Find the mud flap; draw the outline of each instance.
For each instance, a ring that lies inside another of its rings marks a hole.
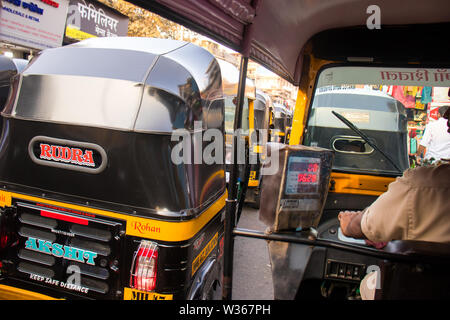
[[[218,297],[210,296],[211,292],[215,291],[213,287],[215,284],[216,279],[219,274],[218,269],[218,263],[216,259],[210,256],[198,272],[196,276],[193,281],[192,286],[188,295],[188,300],[201,300],[218,299]]]

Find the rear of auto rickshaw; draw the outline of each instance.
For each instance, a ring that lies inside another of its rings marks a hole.
[[[227,167],[226,172],[228,181],[231,168],[234,160],[233,158],[232,147],[235,123],[237,98],[239,81],[239,70],[231,63],[221,59],[217,59],[219,64],[222,76],[222,85],[224,98],[225,118],[225,143],[226,147],[225,154],[225,159]],[[249,133],[254,130],[254,122],[250,120],[249,115],[254,113],[254,105],[256,90],[254,83],[251,79],[247,79],[245,88],[243,110],[243,114],[240,126],[241,130],[239,134],[239,143],[244,144],[249,143]],[[242,152],[237,155],[241,171],[242,181],[243,179],[244,171],[243,166],[245,163],[245,154]]]
[[[289,110],[283,105],[279,103],[273,103],[273,127],[271,137],[271,141],[274,142],[287,143],[286,134],[290,128],[292,121],[292,116]]]
[[[4,118],[0,150],[1,211],[0,294],[1,298],[125,299],[141,300],[194,299],[212,298],[221,285],[221,244],[224,230],[223,219],[226,192],[223,160],[209,164],[196,160],[195,146],[208,144],[201,134],[209,128],[224,132],[224,105],[220,67],[215,58],[206,50],[185,42],[142,38],[104,38],[88,40],[65,47],[43,51],[13,83],[14,94],[10,97],[2,114]],[[223,155],[223,142],[216,154]]]
[[[227,167],[226,173],[228,182],[234,158],[232,150],[233,136],[237,135],[238,140],[241,147],[238,149],[237,160],[239,167],[239,187],[241,191],[242,201],[248,201],[257,207],[259,199],[259,174],[263,156],[268,137],[270,97],[255,88],[254,81],[247,78],[246,81],[243,106],[243,112],[239,131],[234,131],[236,112],[236,108],[239,80],[239,71],[235,66],[228,62],[217,58],[221,69],[222,77],[222,84],[224,95],[225,110],[226,156],[225,156]],[[248,181],[247,187],[242,181]]]
[[[246,202],[250,203],[253,207],[257,208],[259,207],[260,195],[261,171],[262,164],[265,160],[266,146],[270,138],[269,128],[271,120],[271,116],[272,102],[270,96],[258,89],[256,91],[256,98],[253,104],[253,117],[251,111],[249,116],[250,130],[249,134],[250,142],[249,151],[250,157],[249,161],[250,165],[250,171],[248,183],[248,188],[246,191]]]
[[[241,73],[245,74],[249,58],[255,60],[299,88],[288,147],[282,144],[269,146],[269,155],[280,159],[279,170],[263,178],[260,215],[271,229],[267,232],[235,228],[236,190],[230,189],[225,221],[224,299],[232,298],[233,239],[237,236],[267,239],[271,260],[275,299],[360,298],[358,288],[362,278],[369,272],[379,270],[382,276],[375,285],[377,299],[440,299],[449,297],[450,244],[407,240],[393,240],[383,249],[377,249],[357,240],[343,237],[339,229],[338,212],[345,210],[362,210],[375,201],[402,172],[408,165],[404,147],[403,113],[399,104],[393,99],[372,106],[366,105],[367,96],[357,105],[350,99],[347,106],[339,103],[337,95],[331,95],[335,104],[313,106],[315,100],[321,101],[319,91],[329,86],[382,88],[391,86],[412,87],[450,87],[449,42],[445,41],[450,31],[450,13],[448,1],[440,0],[402,2],[382,0],[373,5],[367,1],[329,1],[325,2],[289,1],[217,1],[204,6],[180,6],[178,1],[155,1],[146,7],[183,23],[194,30],[205,33],[242,54]],[[332,123],[321,128],[332,138],[327,141],[319,139],[320,133],[311,133],[320,122],[323,116]],[[391,93],[406,107],[408,100]],[[232,188],[238,176],[233,173],[231,181]],[[307,142],[318,146],[300,145]],[[394,151],[390,145],[398,145]],[[371,126],[373,121],[378,130]],[[370,160],[367,164],[360,159]]]
[[[334,166],[335,170],[338,170],[370,174],[374,172],[393,174],[402,172],[408,168],[407,135],[408,135],[406,110],[403,104],[391,96],[378,90],[353,88],[337,89],[332,86],[327,86],[317,89],[310,112],[306,133],[303,144],[309,146],[319,146],[335,151]],[[383,154],[376,150],[353,130],[332,113],[334,112],[340,114],[360,129],[388,154],[393,163],[386,159]]]

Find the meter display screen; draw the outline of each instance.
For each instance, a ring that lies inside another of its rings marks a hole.
[[[291,156],[288,160],[288,164],[286,178],[285,194],[306,194],[317,193],[319,185],[320,177],[320,158],[305,157],[301,157]]]

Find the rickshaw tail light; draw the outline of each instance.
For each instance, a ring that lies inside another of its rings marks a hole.
[[[0,249],[2,249],[6,248],[8,241],[8,236],[6,235],[1,235],[0,238]]]
[[[157,244],[153,242],[145,240],[142,240],[137,251],[135,253],[133,260],[131,272],[130,283],[130,287],[143,291],[150,291],[154,290],[156,286],[157,264],[158,257]]]
[[[0,214],[0,249],[4,249],[7,247],[8,243],[8,234],[6,228],[6,222],[4,218]]]

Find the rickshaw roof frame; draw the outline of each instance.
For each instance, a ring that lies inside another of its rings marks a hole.
[[[292,115],[291,111],[283,105],[279,103],[275,102],[273,102],[272,105],[275,112],[279,112],[284,114],[290,116]]]
[[[85,113],[77,111],[78,116],[72,118],[66,117],[64,112],[56,114],[51,112],[49,104],[45,104],[43,113],[30,111],[25,115],[16,114],[20,96],[16,100],[11,113],[4,116],[51,122],[72,124],[120,130],[152,133],[159,134],[167,134],[178,128],[169,129],[160,127],[153,129],[149,128],[143,129],[137,126],[141,114],[143,103],[140,99],[145,95],[145,87],[150,87],[164,91],[180,99],[187,104],[184,91],[192,89],[194,95],[202,98],[205,104],[224,97],[221,86],[222,78],[215,76],[220,67],[216,59],[209,51],[192,43],[168,39],[144,38],[138,37],[91,38],[69,46],[45,50],[31,63],[24,70],[21,75],[22,83],[28,78],[32,78],[31,82],[41,81],[39,77],[44,76],[53,79],[52,83],[58,83],[56,76],[67,76],[75,81],[79,81],[82,76],[93,80],[118,81],[133,89],[135,104],[131,103],[134,109],[129,108],[130,115],[127,119],[114,117],[114,122],[108,122],[112,117],[106,117],[101,113],[97,113],[97,118],[90,115],[89,120],[82,118]],[[169,62],[175,67],[177,72],[173,77],[182,77],[181,82],[174,85],[164,79],[156,79],[154,73]],[[133,63],[122,64],[116,68],[109,68],[113,62],[116,67],[117,62],[129,58]],[[185,87],[186,80],[192,79],[196,84]],[[104,63],[103,56],[108,53],[109,64]],[[71,57],[79,61],[70,63]],[[96,59],[86,59],[93,54]],[[115,110],[113,105],[111,113]],[[84,55],[80,54],[84,49]]]
[[[147,37],[96,37],[94,38],[90,38],[68,45],[67,47],[100,49],[121,49],[144,52],[159,55],[163,55],[187,45],[189,42],[178,40],[174,40],[166,41],[169,39],[163,39]]]
[[[396,106],[395,111],[390,110],[391,113],[397,113],[406,114],[406,109],[404,105],[399,101],[390,95],[386,93],[381,91],[370,90],[355,88],[353,89],[335,89],[323,91],[319,91],[315,92],[314,98],[322,96],[333,95],[348,95],[349,97],[354,96],[362,96],[378,98],[386,99],[387,101],[391,101]],[[384,110],[377,110],[380,112],[389,112]],[[314,106],[314,100],[311,105],[312,109]],[[363,106],[360,110],[366,110]],[[329,107],[336,107],[334,106],[326,106]]]
[[[47,55],[53,58],[62,52],[66,52],[69,57],[64,58],[70,58],[71,54],[71,50],[75,51],[82,48],[96,50],[99,52],[117,52],[117,54],[122,54],[130,56],[134,53],[158,57],[167,55],[189,44],[188,42],[164,39],[135,37],[101,37],[99,38],[90,38],[66,46],[48,49],[40,52],[38,58],[42,61],[42,57]],[[88,75],[102,77],[109,76],[114,79],[126,80],[143,83],[145,82],[152,67],[152,62],[155,60],[149,58],[146,65],[140,64],[132,69],[129,64],[122,71],[115,67],[110,75],[106,75],[104,71],[94,69],[89,71]],[[33,74],[65,74],[66,69],[61,67],[61,61],[56,61],[53,63],[47,63],[44,69],[36,68],[36,63],[32,62],[24,71],[24,75]],[[78,75],[85,75],[82,70],[77,69]],[[140,70],[139,75],[134,74],[135,70]],[[73,75],[77,73],[68,72],[67,75]],[[118,71],[124,72],[119,76]],[[103,74],[95,74],[100,72],[103,71]],[[62,73],[59,69],[65,70]]]
[[[268,105],[270,105],[272,104],[272,100],[270,96],[260,89],[257,88],[256,91],[256,99],[261,100],[264,104]]]

